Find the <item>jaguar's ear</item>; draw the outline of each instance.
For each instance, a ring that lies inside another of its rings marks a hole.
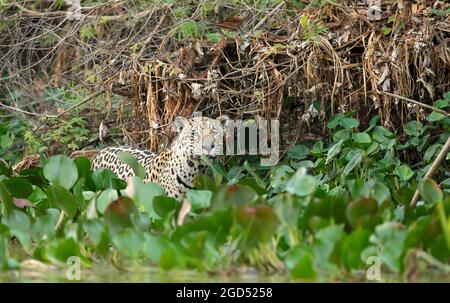
[[[179,116],[175,118],[171,128],[172,131],[177,133],[181,133],[181,132],[184,128],[187,125],[188,121],[186,118]]]
[[[230,118],[226,115],[222,115],[216,118],[216,120],[220,122],[223,125],[221,126],[225,126],[227,122],[229,119]]]

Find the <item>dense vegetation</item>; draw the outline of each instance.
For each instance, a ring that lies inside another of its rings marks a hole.
[[[99,271],[109,267],[131,272],[150,267],[162,272],[184,270],[221,276],[247,272],[298,280],[329,281],[377,279],[378,264],[382,280],[422,281],[437,275],[438,280],[448,279],[450,271],[450,153],[439,166],[432,166],[450,135],[450,55],[450,3],[446,1],[417,1],[387,0],[370,6],[366,0],[239,0],[30,1],[0,0],[0,275],[38,269],[63,273],[74,256],[82,262],[83,270]],[[142,183],[142,168],[128,155],[123,158],[137,173],[129,184],[107,170],[91,171],[90,151],[124,143],[157,151],[169,146],[173,117],[190,115],[197,110],[212,118],[225,114],[234,119],[254,119],[254,115],[279,120],[282,158],[275,167],[261,167],[257,156],[223,157],[214,161],[204,158],[208,171],[197,179],[195,186],[181,203],[166,196],[160,185]],[[412,203],[417,188],[420,193],[418,203]],[[437,169],[431,177],[425,177],[432,167]]]
[[[155,183],[143,184],[138,165],[126,158],[138,175],[128,185],[108,170],[91,171],[89,159],[81,156],[73,160],[63,155],[40,159],[42,166],[25,169],[15,174],[5,162],[1,163],[0,192],[1,207],[0,242],[0,263],[3,270],[19,268],[23,259],[30,258],[63,266],[71,255],[79,257],[83,266],[95,268],[97,262],[106,260],[121,269],[130,268],[131,264],[152,264],[165,270],[188,268],[214,273],[228,272],[245,265],[255,267],[264,272],[287,272],[293,279],[323,279],[361,273],[371,265],[370,256],[380,257],[383,274],[406,274],[406,279],[416,279],[431,268],[448,275],[450,254],[450,181],[447,162],[435,175],[441,186],[430,179],[421,180],[449,134],[450,118],[432,112],[425,123],[411,121],[395,133],[380,125],[376,115],[365,129],[361,129],[359,121],[346,114],[336,114],[327,124],[332,139],[329,145],[321,141],[295,145],[276,167],[265,170],[250,157],[233,157],[224,165],[206,160],[211,174],[198,177],[195,189],[188,192],[184,204],[165,196],[162,188]],[[17,128],[17,121],[2,124],[2,142],[11,142]],[[422,198],[414,209],[409,205],[417,185]],[[435,107],[449,108],[450,93],[445,99],[436,101]],[[11,247],[20,247],[21,254],[11,254]]]

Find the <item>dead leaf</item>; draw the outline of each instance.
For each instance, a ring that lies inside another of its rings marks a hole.
[[[239,29],[242,24],[244,20],[244,17],[242,16],[233,16],[217,23],[216,25],[221,28],[228,30],[234,31]]]

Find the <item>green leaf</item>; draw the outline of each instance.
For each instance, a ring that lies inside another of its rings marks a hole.
[[[430,115],[428,115],[426,119],[431,122],[441,121],[442,120],[446,118],[446,116],[438,112],[433,111]]]
[[[421,131],[423,127],[422,123],[421,123],[417,121],[412,121],[410,122],[409,122],[403,127],[406,134],[410,136],[413,136],[418,137],[421,133]]]
[[[352,136],[353,140],[358,143],[361,144],[368,144],[372,143],[372,141],[370,137],[367,133],[354,133]]]
[[[360,227],[369,229],[374,227],[378,222],[379,224],[380,219],[377,215],[378,207],[377,203],[374,199],[370,198],[360,198],[351,202],[348,206],[346,212],[347,217],[348,221],[353,228],[357,228]]]
[[[437,184],[431,179],[430,178],[426,178],[426,179],[420,181],[419,184],[419,192],[426,202],[433,204],[440,202],[443,198],[443,194],[441,190]]]
[[[346,129],[348,129],[357,128],[359,125],[359,121],[353,118],[343,118],[343,119],[339,121],[339,124]]]
[[[4,181],[0,181],[0,202],[2,202],[4,206],[6,212],[9,213],[14,207],[13,200],[11,194],[6,186],[5,187]]]
[[[369,238],[371,234],[370,230],[362,229],[356,229],[347,237],[345,239],[342,245],[341,254],[342,258],[342,262],[347,269],[359,269],[364,267],[366,263],[362,262],[361,255],[362,251],[369,245]]]
[[[107,169],[98,169],[100,170],[95,170],[92,174],[92,181],[94,182],[95,188],[98,192],[98,190],[103,190],[109,188],[113,188],[117,189],[117,190],[126,188],[126,182],[117,178],[117,176],[111,171]]]
[[[410,179],[414,174],[414,173],[410,168],[408,165],[402,165],[398,167],[397,167],[394,172],[400,177],[401,181],[406,181]]]
[[[138,212],[136,206],[131,199],[122,196],[107,207],[104,213],[104,219],[112,233],[115,233],[121,230],[125,229],[129,227],[133,227],[133,223],[131,217],[133,214]]]
[[[135,175],[143,179],[145,178],[145,170],[141,164],[138,161],[131,153],[127,152],[122,152],[117,154],[117,158],[126,164],[131,167]]]
[[[370,241],[375,244],[378,248],[378,255],[383,263],[394,272],[399,272],[401,267],[403,248],[407,233],[405,229],[399,224],[394,222],[387,222],[377,226],[375,230],[375,234],[371,236]]]
[[[248,186],[240,184],[235,184],[231,185],[224,185],[220,186],[216,192],[214,193],[211,205],[212,205],[213,209],[222,209],[227,208],[231,205],[235,205],[242,206],[248,204],[252,202],[256,199],[257,195],[254,189]]]
[[[274,188],[276,192],[281,192],[285,191],[286,185],[290,178],[292,173],[294,173],[294,171],[290,166],[286,165],[281,165],[274,170],[271,175],[271,187],[273,187]]]
[[[392,137],[393,133],[386,128],[382,126],[375,126],[372,132],[372,138],[373,140],[379,142],[377,143],[382,143],[386,141],[390,138]]]
[[[357,165],[359,165],[362,160],[363,154],[363,152],[361,151],[357,151],[347,164],[344,169],[343,172],[344,175],[348,175]]]
[[[143,250],[144,253],[153,263],[158,264],[163,253],[165,249],[168,245],[162,238],[158,237],[155,236],[149,233],[145,233],[144,235],[145,239]]]
[[[33,238],[37,241],[47,241],[52,238],[56,233],[55,227],[57,223],[60,213],[59,209],[50,208],[45,210],[45,215],[36,218],[36,220],[33,225],[32,230]]]
[[[253,246],[261,242],[262,243],[269,241],[271,237],[275,234],[278,224],[278,219],[275,213],[271,207],[264,205],[259,205],[257,206],[247,206],[240,209],[237,214],[237,220],[239,224],[243,227],[244,233],[244,238],[245,246]]]
[[[338,155],[342,148],[344,141],[342,138],[340,141],[335,144],[328,150],[327,157],[325,164],[328,164],[334,157]]]
[[[33,188],[31,183],[26,179],[22,177],[13,177],[2,181],[9,190],[12,196],[16,198],[26,198],[33,192]]]
[[[158,184],[153,182],[145,183],[144,184],[142,180],[135,176],[131,180],[133,188],[134,194],[134,201],[136,202],[139,209],[145,209],[149,213],[152,218],[158,219],[159,217],[155,212],[153,208],[153,202],[156,197],[161,196],[165,196],[165,192],[163,188]]]
[[[221,35],[218,33],[206,33],[205,35],[207,40],[210,42],[214,43],[218,43],[221,39]]]
[[[308,147],[302,144],[298,144],[300,145],[296,145],[288,151],[288,156],[293,159],[299,160],[303,160],[304,159],[309,155],[309,151]]]
[[[290,193],[299,196],[308,196],[315,192],[316,185],[316,181],[314,177],[306,174],[306,168],[300,167],[294,175],[289,181],[286,186],[286,190]]]
[[[56,156],[52,156],[47,162],[44,167],[43,173],[46,179],[52,183],[63,187],[69,189],[75,184],[78,178],[78,169],[73,160],[63,155]]]
[[[31,248],[32,243],[30,237],[30,231],[31,223],[30,219],[25,212],[20,211],[15,209],[13,209],[2,218],[2,223],[6,225],[11,230],[12,234],[16,236],[24,247]]]
[[[341,141],[346,141],[351,138],[352,131],[349,129],[343,129],[336,132],[332,135],[333,141],[333,142],[337,142],[343,140]]]
[[[428,148],[425,153],[423,159],[427,162],[431,162],[431,161],[434,157],[439,151],[442,146],[441,144],[434,144]]]
[[[91,165],[90,160],[85,157],[79,157],[74,160],[75,165],[76,165],[78,170],[78,174],[79,178],[87,178]]]
[[[77,205],[74,197],[70,191],[59,185],[55,184],[47,187],[46,193],[50,202],[57,207],[62,210],[63,210],[66,215],[70,219],[74,217],[77,211]]]
[[[312,255],[307,254],[307,255],[302,256],[298,261],[296,265],[291,271],[291,276],[293,279],[297,279],[314,280],[317,278],[317,272],[314,263],[314,259]]]
[[[211,199],[213,194],[211,191],[205,190],[189,190],[186,194],[188,199],[191,204],[193,209],[195,210],[200,209],[209,208],[211,203]]]
[[[114,245],[120,253],[132,259],[134,259],[138,257],[143,247],[144,241],[144,237],[141,233],[136,230],[132,228],[127,228],[112,235],[112,241]]]
[[[341,113],[340,113],[333,115],[333,116],[329,121],[327,124],[327,126],[329,129],[333,129],[334,128],[338,125],[339,125],[340,120],[342,120],[345,116],[345,114]]]
[[[101,214],[105,214],[104,213],[109,204],[118,199],[118,194],[116,190],[114,189],[106,189],[105,191],[101,192],[101,193],[97,199],[96,204],[97,209]]]

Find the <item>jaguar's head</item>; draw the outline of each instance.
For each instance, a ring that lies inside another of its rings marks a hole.
[[[172,144],[172,149],[178,152],[182,152],[186,156],[192,156],[196,159],[199,159],[203,155],[214,158],[217,156],[224,154],[223,147],[224,129],[223,124],[229,117],[223,116],[215,119],[199,116],[189,118],[177,117],[173,124],[173,128],[178,134],[173,143]]]

